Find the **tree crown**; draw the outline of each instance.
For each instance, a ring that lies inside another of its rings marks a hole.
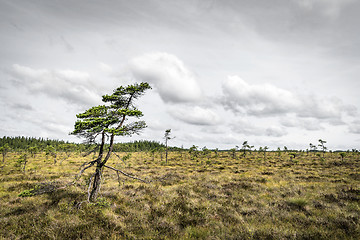
[[[124,124],[128,117],[132,117],[139,118],[143,116],[143,113],[134,106],[134,101],[144,94],[147,89],[152,89],[148,83],[142,82],[144,83],[129,85],[125,87],[121,86],[113,91],[112,95],[106,95],[102,96],[102,101],[108,105],[101,105],[93,107],[77,115],[78,120],[75,123],[74,130],[71,134],[83,136],[90,139],[94,139],[99,133],[107,133],[124,136],[125,135],[131,135],[138,132],[147,126],[144,121],[136,121],[128,124]]]

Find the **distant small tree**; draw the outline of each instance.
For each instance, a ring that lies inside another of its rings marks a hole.
[[[343,161],[345,156],[347,155],[346,152],[340,152],[341,160]]]
[[[2,155],[2,159],[3,157],[2,161],[3,163],[5,162],[5,158],[7,154],[10,150],[11,149],[7,143],[6,144],[1,147],[0,146],[0,151]]]
[[[317,148],[316,145],[315,145],[311,143],[309,144],[310,150],[311,151],[316,152]]]
[[[65,143],[60,145],[58,150],[60,150],[65,153],[65,155],[64,159],[69,158],[71,154],[71,152],[73,149],[73,145],[69,143]]]
[[[278,157],[281,158],[281,150],[279,146],[277,149],[277,151]]]
[[[56,150],[53,146],[49,145],[47,145],[45,149],[45,154],[47,159],[49,157],[47,156],[52,156],[54,159],[54,164],[56,164],[57,160],[57,154]]]
[[[163,161],[163,154],[165,150],[165,148],[161,146],[160,145],[157,149],[157,153],[158,152],[160,156],[161,162]]]
[[[284,152],[287,153],[288,151],[288,150],[287,146],[284,146]]]
[[[249,152],[251,155],[252,151],[252,147],[253,149],[254,147],[255,146],[251,145],[252,146],[248,145]]]
[[[246,151],[251,148],[250,147],[248,144],[248,141],[244,141],[242,145],[242,148],[241,149],[243,153],[243,156],[245,159],[246,155]]]
[[[196,157],[197,157],[198,153],[198,146],[193,145],[193,146],[189,148],[189,150],[190,158],[193,159]]]
[[[218,157],[219,149],[217,148],[213,150],[215,154],[215,157]]]
[[[266,158],[266,152],[268,148],[269,150],[268,146],[266,146],[263,148],[264,158],[265,160]]]
[[[327,142],[321,139],[317,140],[319,141],[319,145],[318,146],[322,149],[323,155],[324,158],[325,156],[325,152],[327,148],[324,144]]]
[[[205,145],[202,149],[202,155],[207,158],[208,158],[209,161],[211,154],[211,152]]]
[[[18,157],[17,163],[20,168],[22,167],[23,173],[25,174],[26,169],[26,165],[28,161],[27,158],[27,154],[25,153],[21,155],[20,155],[19,159]]]
[[[359,150],[358,150],[354,148],[353,150],[352,148],[352,153],[355,158],[357,154],[358,156],[359,154]]]
[[[233,159],[237,158],[236,157],[236,153],[237,149],[235,148],[231,148],[230,151]]]
[[[166,165],[168,161],[168,141],[174,138],[175,137],[170,137],[171,131],[171,129],[167,129],[165,132],[164,138],[165,140],[165,149],[166,161]]]
[[[32,146],[28,148],[27,151],[31,154],[32,158],[36,158],[35,157],[39,150],[37,146]]]
[[[154,162],[155,158],[155,153],[157,152],[157,148],[152,148],[150,151],[150,152],[152,156],[152,159]]]

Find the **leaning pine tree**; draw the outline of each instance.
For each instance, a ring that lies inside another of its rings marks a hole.
[[[75,123],[75,129],[71,134],[86,138],[87,143],[96,143],[99,138],[98,149],[98,155],[96,159],[82,165],[79,176],[87,169],[93,166],[96,167],[94,174],[91,176],[89,186],[88,201],[95,202],[100,189],[102,172],[104,167],[114,170],[130,177],[135,178],[117,169],[106,165],[107,162],[112,154],[115,136],[130,136],[134,134],[137,134],[146,127],[146,123],[143,121],[136,121],[128,123],[128,118],[133,117],[138,119],[143,116],[142,112],[134,106],[134,101],[144,94],[147,89],[152,89],[148,83],[141,83],[126,86],[126,87],[121,86],[114,90],[113,94],[103,96],[102,101],[107,104],[90,108],[83,113],[77,115],[78,120]],[[108,139],[109,141],[109,147],[105,150],[105,145]]]

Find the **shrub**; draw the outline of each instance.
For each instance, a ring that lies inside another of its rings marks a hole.
[[[20,197],[30,197],[35,195],[34,190],[35,192],[35,189],[31,189],[29,190],[25,190],[23,191],[19,194],[17,195]]]

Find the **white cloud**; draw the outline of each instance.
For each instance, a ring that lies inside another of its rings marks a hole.
[[[265,131],[267,136],[276,137],[281,137],[287,135],[287,131],[284,128],[276,126],[272,126],[268,128]]]
[[[111,73],[113,72],[113,68],[109,65],[105,63],[101,62],[99,62],[98,65],[99,69],[104,72],[107,73]]]
[[[357,109],[352,105],[345,104],[339,99],[335,97],[330,97],[322,98],[310,95],[302,95],[293,93],[284,89],[279,88],[270,84],[252,85],[237,76],[230,76],[222,85],[223,92],[222,103],[225,107],[236,113],[240,113],[255,116],[288,116],[288,114],[295,114],[296,117],[305,118],[314,118],[334,125],[345,124],[342,120],[343,115],[354,116],[356,115]]]
[[[287,132],[283,127],[275,126],[271,125],[267,127],[264,126],[264,124],[260,125],[257,125],[246,119],[240,119],[242,120],[237,120],[237,121],[230,124],[230,128],[232,132],[249,136],[264,136],[277,137],[281,137],[287,134]]]
[[[233,132],[246,135],[253,135],[258,136],[264,134],[264,129],[260,127],[256,126],[247,120],[246,119],[243,119],[239,120],[235,121],[237,122],[232,123],[229,125],[232,132]]]
[[[34,69],[29,67],[14,64],[8,72],[12,77],[13,83],[19,87],[23,87],[33,94],[41,93],[53,98],[59,98],[64,100],[69,103],[81,105],[90,105],[99,102],[100,97],[97,93],[96,88],[91,82],[89,73],[84,72],[69,70]]]
[[[223,82],[222,88],[224,96],[223,101],[224,106],[236,112],[245,113],[252,115],[263,115],[268,116],[273,115],[277,115],[281,113],[285,113],[299,104],[298,100],[291,92],[274,86],[270,84],[256,85],[252,85],[246,82],[238,76],[229,76],[227,80]]]
[[[320,98],[312,95],[308,95],[306,96],[298,96],[301,101],[301,103],[295,111],[299,117],[312,117],[320,119],[333,119],[332,122],[337,122],[333,120],[336,119],[340,121],[342,114],[347,114],[351,116],[354,116],[356,112],[356,108],[354,106],[345,104],[339,99],[335,97]]]
[[[359,120],[355,120],[357,121],[353,121],[350,125],[349,123],[349,132],[352,133],[356,134],[360,134],[360,122]]]
[[[171,116],[184,122],[195,125],[215,125],[219,123],[220,122],[220,118],[214,111],[197,106],[184,106],[176,105],[167,111],[169,112]]]
[[[321,121],[318,120],[313,118],[297,118],[293,116],[288,116],[286,117],[281,119],[280,122],[282,126],[287,127],[294,127],[311,131],[323,130],[325,128],[321,126]]]
[[[201,99],[202,92],[193,73],[184,65],[184,63],[175,56],[167,53],[158,52],[154,53],[146,54],[135,58],[130,61],[128,68],[136,80],[145,81],[154,84],[162,99],[166,102],[176,103],[183,102],[195,102]]]

